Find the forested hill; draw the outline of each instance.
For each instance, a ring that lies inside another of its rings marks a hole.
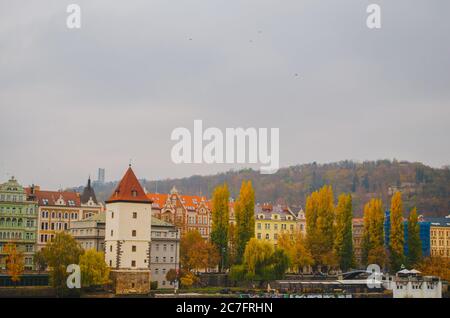
[[[327,184],[332,184],[336,198],[342,192],[353,193],[355,214],[361,217],[364,204],[372,197],[381,197],[387,208],[392,191],[398,190],[402,191],[406,210],[416,205],[420,214],[442,216],[450,214],[450,169],[446,168],[442,169],[431,168],[420,163],[381,160],[359,163],[348,161],[326,164],[318,164],[314,163],[294,166],[281,169],[275,174],[265,175],[250,169],[234,171],[207,176],[192,176],[188,178],[162,180],[156,181],[141,180],[146,189],[151,192],[168,193],[174,185],[182,194],[203,195],[210,197],[215,186],[224,182],[228,183],[232,197],[237,198],[242,180],[251,179],[255,189],[257,202],[287,203],[295,208],[305,205],[306,197],[313,191]],[[96,192],[99,200],[105,200],[113,190],[116,183],[111,182],[103,185],[95,185]]]

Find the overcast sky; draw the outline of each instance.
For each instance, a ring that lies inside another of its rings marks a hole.
[[[394,1],[328,0],[166,0],[152,1],[70,0],[0,0],[0,183],[12,174],[24,185],[36,183],[49,189],[84,184],[89,174],[96,178],[97,167],[106,167],[106,179],[113,180],[121,178],[131,157],[138,177],[152,179],[214,173],[238,166],[197,164],[176,165],[171,162],[170,152],[174,142],[169,139],[175,127],[193,128],[193,119],[202,119],[205,127],[280,127],[280,166],[316,161],[329,162],[347,159],[373,160],[386,158],[421,162],[437,167],[450,163],[450,4],[447,0],[398,0]],[[366,8],[369,3],[379,3],[382,10],[382,30],[369,30],[366,25]],[[82,28],[70,31],[66,26],[66,6],[77,2],[82,8]]]

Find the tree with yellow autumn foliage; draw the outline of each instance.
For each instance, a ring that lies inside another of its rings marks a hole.
[[[364,208],[364,221],[362,249],[362,263],[365,265],[372,264],[376,264],[383,268],[386,264],[386,253],[384,245],[384,216],[382,200],[374,198],[367,203]]]
[[[286,232],[279,235],[277,247],[285,252],[288,257],[289,261],[289,268],[295,272],[300,273],[306,268],[313,265],[314,261],[309,251],[306,246],[306,241],[303,234],[298,231],[292,235]]]
[[[6,255],[6,264],[7,274],[11,277],[11,281],[15,283],[19,282],[24,270],[24,257],[22,252],[18,250],[17,245],[13,243],[7,243],[4,248],[4,252]]]
[[[404,255],[404,234],[403,211],[403,204],[401,194],[400,192],[395,192],[391,200],[390,221],[389,249],[390,265],[390,271],[397,272],[405,262]]]
[[[255,193],[251,181],[243,181],[241,187],[239,196],[235,204],[236,232],[237,257],[237,262],[240,263],[242,262],[245,249],[247,244],[255,235],[255,221],[254,217],[255,197]]]
[[[307,246],[314,260],[315,266],[325,267],[329,269],[336,266],[337,262],[334,247],[335,228],[334,227],[334,204],[333,191],[331,186],[325,186],[318,191],[313,192],[306,200],[306,233],[307,231],[306,238]]]

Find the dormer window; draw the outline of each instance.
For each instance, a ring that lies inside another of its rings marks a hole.
[[[137,191],[136,190],[132,190],[131,192],[133,197],[137,197]]]
[[[48,205],[48,199],[42,199],[43,205]]]

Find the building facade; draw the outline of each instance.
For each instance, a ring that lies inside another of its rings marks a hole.
[[[176,287],[173,282],[168,281],[166,277],[167,273],[172,269],[178,272],[180,268],[179,262],[180,248],[180,230],[176,228],[173,224],[168,223],[157,218],[153,217],[152,221],[151,234],[151,271],[152,281],[158,281],[158,289],[172,288]]]
[[[356,265],[361,266],[362,262],[362,245],[363,239],[364,223],[363,218],[353,218],[352,223],[352,232],[353,244],[354,256],[356,264]]]
[[[296,232],[300,230],[298,217],[286,206],[266,204],[257,204],[255,207],[255,235],[258,240],[267,240],[275,245],[276,245],[279,237],[282,233],[288,233],[292,237]]]
[[[93,249],[99,252],[105,252],[105,248],[104,244],[105,238],[106,214],[105,212],[99,212],[99,213],[87,218],[83,220],[76,221],[72,221],[69,228],[68,233],[74,237],[76,241],[80,243],[81,247],[86,250]]]
[[[211,231],[212,220],[210,203],[205,197],[181,195],[174,186],[169,194],[148,193],[147,197],[153,202],[152,207],[152,213],[154,217],[172,224],[175,224],[181,231],[182,236],[189,231],[197,230],[204,239],[209,239]]]
[[[15,244],[17,249],[24,254],[24,270],[34,270],[34,265],[33,257],[36,249],[37,226],[38,224],[37,216],[38,210],[36,201],[28,200],[26,192],[22,186],[17,181],[13,176],[8,182],[0,185],[0,270],[6,269],[6,259],[5,246],[9,243]]]
[[[105,245],[105,260],[107,264],[111,269],[111,276],[116,294],[147,294],[150,290],[150,282],[151,276],[150,267],[151,239],[152,209],[152,202],[146,195],[143,189],[130,166],[129,168],[109,199],[106,202],[106,222]]]
[[[36,201],[38,205],[38,227],[37,246],[40,251],[47,243],[51,241],[58,232],[69,230],[71,222],[82,220],[97,214],[103,210],[103,206],[97,202],[93,188],[92,189],[90,179],[81,196],[79,193],[67,191],[42,191],[39,186],[32,186],[26,189],[27,195],[29,200]]]
[[[422,220],[430,223],[430,241],[431,257],[443,257],[450,258],[450,215],[444,217],[421,217]]]

